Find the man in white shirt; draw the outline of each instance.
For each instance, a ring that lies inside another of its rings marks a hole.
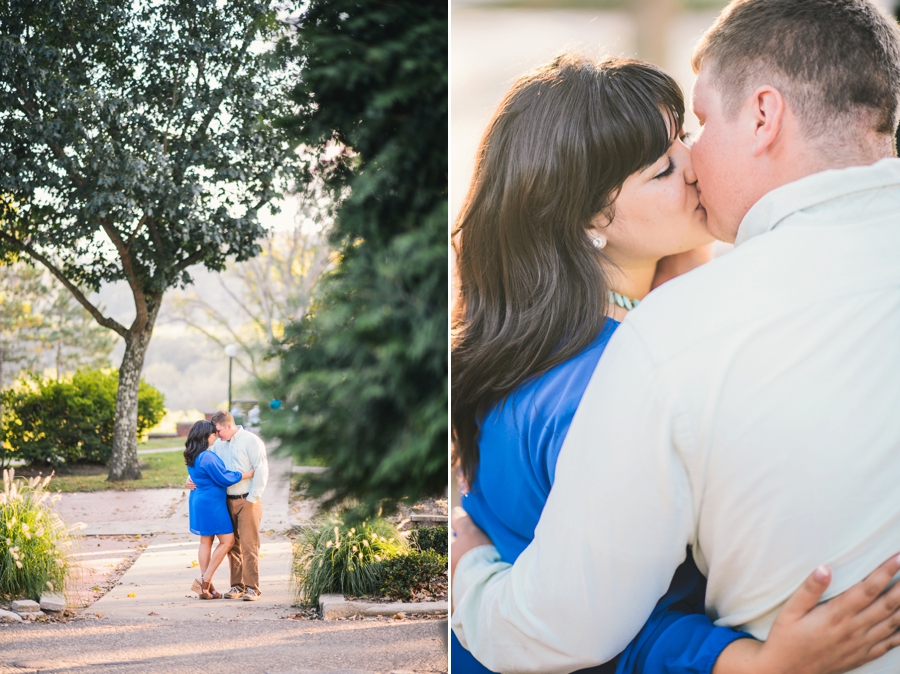
[[[532,543],[510,568],[489,545],[473,549],[460,559],[453,583],[453,627],[463,644],[492,671],[566,672],[604,662],[623,650],[646,620],[690,546],[698,566],[708,575],[707,612],[721,625],[743,629],[764,640],[782,604],[818,564],[829,564],[835,575],[825,599],[847,590],[900,548],[900,162],[893,147],[900,95],[900,31],[867,0],[738,0],[727,7],[695,51],[693,106],[704,128],[691,152],[711,233],[737,245],[734,251],[656,290],[620,325],[601,359],[570,428],[556,468],[555,482]],[[900,651],[893,651],[855,672],[900,672]]]
[[[262,508],[261,497],[267,482],[268,470],[266,448],[260,437],[235,425],[232,413],[221,411],[212,416],[211,422],[216,426],[218,437],[211,450],[221,458],[228,470],[247,472],[252,468],[255,472],[253,478],[239,482],[227,488],[228,506],[234,529],[234,544],[228,554],[231,577],[231,588],[224,596],[231,599],[258,600],[261,594],[259,584],[259,555]]]

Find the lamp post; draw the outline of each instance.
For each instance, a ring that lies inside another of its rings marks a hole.
[[[231,344],[226,346],[224,350],[229,359],[228,384],[228,407],[227,411],[231,413],[232,405],[232,369],[233,359],[238,355],[238,346]]]

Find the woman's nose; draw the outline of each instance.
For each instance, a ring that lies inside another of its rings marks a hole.
[[[683,154],[684,178],[685,182],[690,185],[694,185],[697,181],[697,177],[694,171],[691,159],[691,150],[682,144],[681,149],[681,153]]]

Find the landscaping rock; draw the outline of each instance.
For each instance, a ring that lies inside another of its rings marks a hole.
[[[40,612],[40,606],[38,603],[31,600],[17,600],[12,602],[12,611],[21,615],[31,613]]]
[[[49,593],[49,592],[42,595],[40,601],[40,609],[45,612],[58,613],[66,609],[66,601],[64,595],[60,593]]]
[[[391,603],[368,602],[356,600],[352,601],[348,600],[341,595],[320,595],[320,609],[323,620],[331,620],[358,615],[369,616],[387,616],[396,618],[399,614],[401,619],[407,614],[415,614],[444,612],[448,610],[448,602],[406,603],[401,602]]]
[[[17,613],[10,611],[0,609],[0,621],[7,620],[17,622],[22,622],[23,620],[21,616]]]

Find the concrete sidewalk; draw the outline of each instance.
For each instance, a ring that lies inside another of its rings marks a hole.
[[[64,494],[54,508],[67,524],[84,523],[83,535],[120,535],[189,534],[189,512],[188,497],[189,491],[186,487],[175,489],[148,489],[128,491],[108,491]],[[284,532],[292,526],[289,515],[291,459],[282,457],[269,457],[269,479],[263,495],[263,520],[261,526],[261,531]]]
[[[112,590],[91,606],[90,612],[98,612],[111,619],[144,619],[158,621],[191,619],[198,620],[279,619],[289,614],[293,598],[289,586],[291,555],[290,541],[283,534],[294,524],[289,515],[291,458],[271,457],[269,461],[269,480],[263,495],[263,517],[261,526],[260,577],[262,596],[258,602],[225,599],[202,601],[190,589],[193,580],[199,576],[198,557],[199,537],[189,533],[188,489],[163,489],[64,495],[55,508],[67,523],[82,521],[87,525],[82,534],[87,535],[156,535],[148,547]],[[223,595],[230,587],[227,559],[219,568],[212,582]]]
[[[162,534],[157,536],[112,590],[92,605],[88,612],[100,613],[112,620],[134,620],[139,619],[155,621],[184,620],[232,621],[241,619],[258,620],[272,620],[284,618],[297,610],[291,610],[292,597],[289,586],[291,555],[290,541],[279,534],[263,534],[260,555],[260,585],[263,596],[256,602],[223,599],[202,601],[190,589],[192,581],[199,576],[199,568],[191,564],[197,560],[198,537],[172,534]],[[219,568],[213,581],[219,592],[225,593],[230,588],[227,558]]]
[[[237,600],[199,600],[189,586],[200,573],[196,563],[199,537],[188,533],[188,490],[166,489],[64,495],[55,508],[67,523],[84,522],[86,535],[152,535],[149,545],[110,591],[83,612],[89,619],[60,624],[17,624],[0,628],[0,674],[35,672],[130,674],[156,673],[179,674],[214,671],[220,674],[369,674],[447,673],[446,621],[394,620],[382,617],[348,621],[294,620],[290,587],[291,546],[284,531],[315,516],[316,501],[303,500],[290,505],[291,459],[269,456],[270,479],[263,496],[262,542],[260,563],[262,599],[254,603]],[[94,549],[95,541],[85,537],[84,563],[115,562],[114,553],[129,552],[112,540],[104,543],[108,548]],[[230,587],[227,561],[219,569],[213,581],[222,593]]]

